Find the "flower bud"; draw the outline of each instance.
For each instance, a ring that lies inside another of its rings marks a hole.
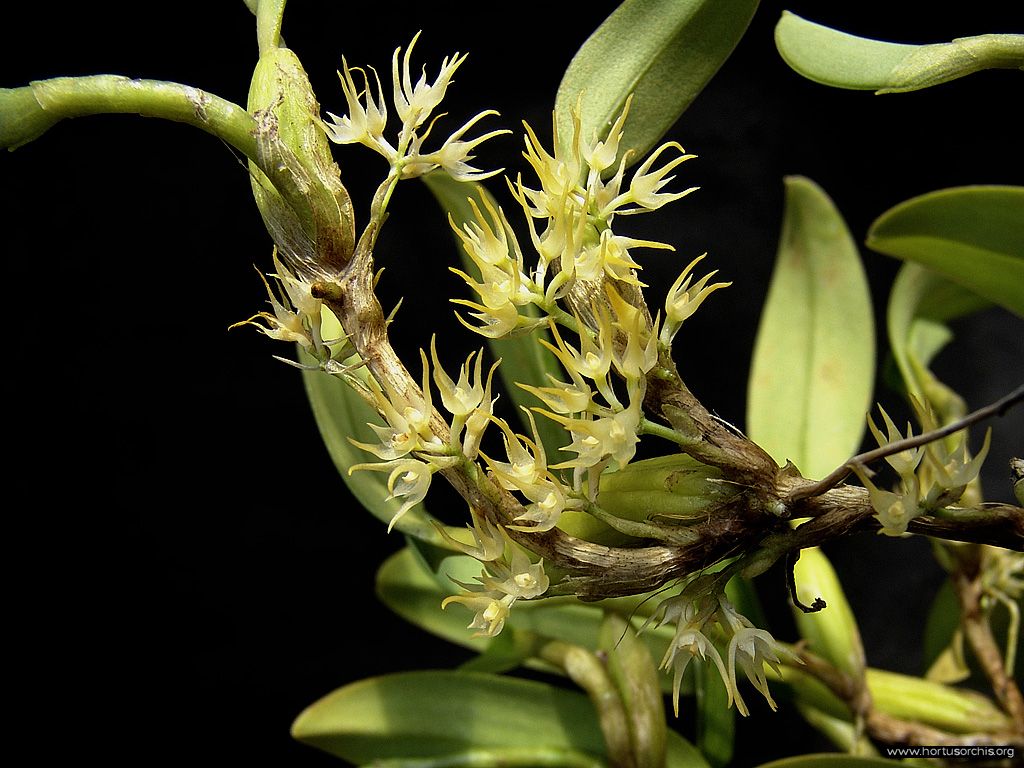
[[[257,122],[257,149],[264,166],[283,167],[284,173],[273,183],[250,162],[253,191],[262,216],[286,263],[294,271],[315,277],[330,276],[337,273],[351,257],[355,242],[354,219],[350,197],[340,180],[340,172],[331,155],[326,136],[319,122],[319,106],[301,63],[291,50],[281,47],[269,49],[261,55],[253,75],[247,106]]]

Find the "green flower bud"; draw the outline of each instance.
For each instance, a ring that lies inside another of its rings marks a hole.
[[[735,487],[718,481],[722,474],[718,469],[705,465],[684,454],[675,454],[667,456],[633,462],[616,472],[606,472],[602,477],[598,502],[602,508],[621,518],[639,521],[660,517],[684,521],[689,518],[706,518],[709,510],[737,492]]]
[[[954,733],[991,732],[1009,731],[1013,728],[1010,719],[993,701],[982,694],[911,676],[871,668],[867,670],[867,684],[872,696],[873,705],[878,711],[901,719],[918,722]]]
[[[289,48],[277,47],[265,51],[258,61],[251,83],[247,106],[257,123],[257,144],[262,166],[284,168],[283,178],[274,184],[251,163],[252,185],[256,201],[267,227],[289,267],[319,277],[336,274],[351,258],[355,242],[354,219],[351,200],[340,179],[340,172],[332,157],[319,117],[319,106],[299,59]]]

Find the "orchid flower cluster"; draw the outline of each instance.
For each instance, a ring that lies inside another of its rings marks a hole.
[[[506,130],[496,130],[470,140],[464,139],[465,134],[484,118],[498,114],[492,110],[482,111],[470,119],[444,141],[441,147],[431,152],[425,152],[423,146],[435,122],[426,123],[443,99],[454,74],[467,56],[457,53],[445,58],[434,81],[429,83],[425,69],[414,85],[411,73],[411,55],[419,34],[412,40],[400,62],[401,49],[395,49],[392,61],[393,103],[401,125],[395,143],[391,143],[384,135],[388,120],[388,112],[380,79],[376,70],[369,66],[378,93],[374,96],[367,70],[349,67],[345,58],[339,74],[349,113],[341,118],[329,113],[332,122],[323,126],[329,138],[339,144],[363,144],[384,157],[399,178],[415,178],[440,167],[459,182],[481,180],[497,174],[500,170],[485,172],[470,165],[475,148],[492,137],[510,132]],[[362,80],[362,88],[356,83],[359,76]]]
[[[989,428],[981,449],[973,458],[969,455],[966,434],[955,436],[946,441],[938,440],[886,456],[885,460],[898,476],[897,490],[893,491],[879,489],[864,468],[856,465],[852,468],[869,492],[869,497],[881,527],[878,533],[893,536],[904,535],[910,521],[920,516],[957,503],[976,479],[988,453],[991,437]],[[908,424],[904,436],[881,406],[880,411],[886,427],[886,434],[882,432],[868,415],[868,427],[880,446],[888,446],[913,437],[912,427]],[[914,398],[913,403],[917,418],[925,432],[939,428],[935,414],[929,407]]]
[[[385,424],[370,424],[378,442],[351,442],[379,460],[352,466],[350,471],[387,471],[389,498],[401,501],[390,526],[426,497],[433,474],[458,465],[482,465],[497,485],[521,499],[522,513],[505,526],[470,506],[472,545],[441,532],[452,547],[479,560],[485,567],[475,583],[459,583],[466,592],[448,598],[442,605],[461,604],[475,613],[468,627],[487,637],[499,634],[515,601],[541,597],[551,584],[542,560],[535,562],[525,548],[509,539],[509,531],[545,533],[555,527],[566,510],[594,511],[604,471],[624,469],[634,458],[642,429],[647,378],[683,323],[711,293],[729,284],[709,282],[714,272],[694,281],[693,270],[703,256],[690,262],[666,295],[664,317],[651,318],[642,299],[634,249],[674,250],[671,245],[617,234],[612,227],[616,217],[652,212],[695,191],[664,192],[676,168],[693,157],[674,142],[663,144],[625,181],[631,152],[619,152],[629,102],[602,139],[583,137],[578,107],[574,112],[572,136],[560,137],[555,126],[553,151],[546,150],[532,128],[526,124],[524,156],[537,178],[535,189],[518,177],[507,184],[525,217],[536,260],[530,264],[505,211],[485,197],[481,206],[471,199],[472,220],[453,227],[478,275],[452,269],[476,295],[476,300],[454,299],[455,304],[469,309],[475,323],[458,316],[465,326],[490,339],[534,332],[566,373],[541,385],[520,384],[544,405],[524,410],[532,435],[519,434],[495,411],[492,384],[496,362],[484,376],[483,349],[470,355],[454,377],[445,372],[432,339],[429,356],[421,350],[421,387],[401,391],[357,373],[359,362],[344,338],[324,342],[320,316],[329,314],[302,281],[274,262],[285,296],[271,299],[272,310],[253,317],[269,337],[298,342],[326,371],[341,375],[373,405]],[[463,141],[466,131],[491,111],[482,112],[460,128],[434,153],[421,149],[434,123],[427,124],[464,57],[446,57],[434,83],[424,75],[413,85],[410,58],[415,39],[403,56],[398,48],[392,57],[394,107],[402,122],[396,143],[385,137],[388,110],[376,70],[354,69],[344,62],[340,77],[349,113],[322,126],[333,142],[363,144],[388,159],[391,170],[384,185],[439,169],[460,182],[494,175],[468,166],[473,148],[506,130]],[[716,659],[739,711],[748,711],[736,687],[736,664],[770,700],[761,666],[777,664],[782,651],[766,632],[755,629],[721,596],[693,601],[689,591],[664,603],[662,622],[677,622],[676,640],[663,666],[675,668],[676,687],[690,657]],[[564,427],[570,459],[551,464],[538,433],[535,413]],[[710,622],[718,624],[730,639],[728,673],[715,647],[700,632]],[[493,424],[499,432],[504,456],[492,456],[480,450],[486,428]],[[438,419],[431,384],[435,387],[448,418]]]
[[[721,589],[721,574],[705,574],[692,579],[679,594],[662,602],[656,615],[659,625],[675,624],[675,634],[661,662],[661,669],[671,669],[673,676],[673,704],[676,716],[683,673],[694,659],[705,664],[713,664],[719,673],[727,691],[730,707],[734,702],[741,715],[749,716],[749,710],[738,689],[737,666],[765,699],[773,710],[777,709],[767,684],[765,664],[779,676],[783,657],[800,664],[799,657],[778,642],[765,630],[757,628],[734,608]],[[716,635],[728,640],[725,661],[712,639]]]

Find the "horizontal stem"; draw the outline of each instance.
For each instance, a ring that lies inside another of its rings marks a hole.
[[[98,75],[83,77],[64,77],[32,82],[29,87],[40,111],[51,119],[51,124],[60,119],[110,113],[131,114],[160,118],[192,125],[220,138],[252,160],[257,161],[256,123],[253,118],[240,106],[200,89],[173,82],[129,78],[115,75]]]
[[[877,460],[936,441],[992,416],[1001,415],[1024,400],[1024,384],[995,402],[941,428],[890,443],[852,457],[820,481],[799,486],[790,493],[788,499],[790,503],[822,494],[836,486],[849,475],[853,467],[868,464]]]

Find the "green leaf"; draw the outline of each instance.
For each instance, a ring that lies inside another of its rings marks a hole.
[[[509,339],[487,339],[493,357],[502,361],[498,370],[510,400],[517,408],[535,406],[539,404],[534,397],[516,385],[517,382],[544,386],[548,384],[547,373],[559,377],[564,375],[555,357],[538,342],[546,336],[538,331]],[[499,205],[480,183],[460,182],[443,173],[433,173],[422,178],[444,211],[449,214],[454,225],[461,228],[464,223],[475,219],[469,200],[473,198],[482,212],[486,211],[485,200],[497,211]],[[538,418],[537,422],[538,432],[549,458],[556,462],[559,448],[569,442],[563,429],[550,419]],[[477,268],[458,240],[458,248],[463,267],[472,276],[479,277]]]
[[[582,138],[589,141],[595,131],[601,136],[620,113],[629,95],[634,95],[620,150],[633,149],[633,161],[639,161],[666,133],[724,63],[744,33],[758,4],[756,0],[625,0],[586,41],[569,64],[559,87],[554,111],[561,141],[568,142],[572,135],[572,111],[581,97]]]
[[[796,707],[807,722],[842,751],[862,756],[877,756],[878,752],[867,738],[862,734],[858,735],[855,724],[846,719],[834,717],[812,707],[798,702]]]
[[[492,638],[483,652],[460,665],[459,670],[498,674],[513,670],[528,663],[535,650],[536,645],[535,638],[526,633],[507,627],[498,635]]]
[[[407,547],[387,559],[377,572],[376,587],[378,597],[387,607],[410,623],[444,639],[480,653],[484,652],[489,644],[489,638],[473,636],[473,632],[467,628],[469,616],[455,605],[446,610],[441,609],[441,600],[453,593],[455,584],[447,589],[443,588],[437,579],[429,572],[411,549]]]
[[[902,765],[899,761],[894,761],[878,758],[826,753],[827,754],[811,754],[781,759],[760,765],[758,768],[891,768]]]
[[[906,92],[934,86],[988,68],[1024,68],[1024,35],[994,34],[962,38],[946,43],[919,45],[898,44],[855,36],[804,19],[785,10],[775,28],[775,42],[781,56],[793,70],[812,81],[840,88],[875,91],[879,93]]]
[[[669,730],[667,736],[666,760],[665,764],[666,768],[711,768],[697,748],[675,731]]]
[[[604,741],[591,704],[584,695],[537,682],[470,672],[417,671],[370,678],[340,688],[308,707],[292,725],[293,737],[356,764],[382,759],[441,756],[470,749],[512,747],[568,749],[596,756],[604,755]]]
[[[348,488],[362,506],[383,522],[389,523],[402,504],[397,500],[388,500],[387,472],[366,471],[348,472],[353,465],[376,459],[353,445],[348,438],[375,444],[379,440],[366,423],[379,421],[379,416],[349,385],[337,378],[317,370],[303,370],[302,374],[308,398],[320,433],[330,456]],[[421,503],[406,512],[395,524],[396,530],[443,547],[447,545],[436,529],[432,518]],[[308,364],[313,362],[312,358],[299,350],[299,361]],[[329,325],[325,316],[324,330],[325,338],[331,338]]]
[[[887,311],[888,332],[891,351],[907,392],[920,400],[941,400],[941,392],[937,391],[938,382],[927,369],[931,360],[952,339],[952,333],[945,324],[948,320],[988,307],[990,302],[956,284],[917,264],[908,263],[902,266],[893,284]]]
[[[748,392],[747,434],[781,463],[791,459],[807,478],[820,478],[851,456],[860,445],[874,381],[874,328],[869,289],[856,247],[835,205],[819,187],[804,177],[787,177],[784,221],[777,259],[757,335]]]
[[[886,255],[919,263],[951,281],[1020,316],[1024,316],[1024,187],[1004,186],[972,186],[946,189],[926,194],[901,203],[880,216],[869,229],[867,246]]]
[[[729,693],[716,667],[713,663],[697,660],[695,664],[695,685],[697,713],[696,733],[697,747],[714,768],[720,768],[729,764],[733,754],[735,730],[735,718],[734,711],[729,705]]]
[[[961,623],[960,605],[951,583],[947,580],[942,584],[933,601],[926,622],[924,631],[923,654],[925,665],[928,670],[927,679],[942,683],[959,683],[971,675],[965,658],[962,635],[957,639]]]

